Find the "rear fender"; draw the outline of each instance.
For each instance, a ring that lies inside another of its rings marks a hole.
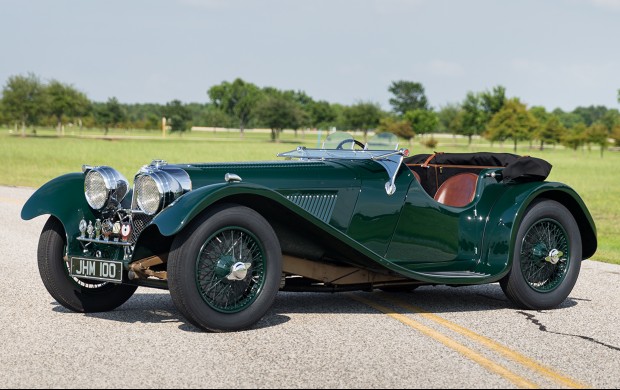
[[[494,275],[494,280],[499,280],[509,272],[512,264],[516,236],[521,222],[528,207],[537,199],[548,199],[555,200],[566,206],[577,222],[581,235],[583,246],[582,259],[588,259],[595,253],[597,247],[596,228],[592,217],[580,196],[570,187],[561,183],[549,182],[537,182],[510,186],[493,207],[485,230],[483,248],[481,260],[476,268],[476,272]]]

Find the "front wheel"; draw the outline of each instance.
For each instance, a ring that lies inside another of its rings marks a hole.
[[[63,259],[66,246],[66,237],[63,225],[56,217],[50,217],[44,226],[40,237],[38,249],[38,261],[39,273],[46,288],[53,298],[63,306],[73,311],[85,313],[92,312],[103,312],[113,310],[127,301],[136,290],[136,286],[116,284],[71,277],[69,273],[67,262]]]
[[[282,258],[280,245],[277,237],[271,226],[262,216],[252,209],[238,205],[222,205],[198,217],[175,238],[168,261],[168,282],[172,300],[179,311],[194,325],[207,331],[236,331],[248,328],[260,320],[271,306],[280,287],[282,268]]]
[[[582,257],[582,244],[580,232],[577,223],[568,209],[558,202],[550,200],[542,200],[536,202],[528,208],[517,233],[513,255],[513,263],[510,273],[500,281],[500,285],[508,298],[521,308],[536,310],[550,309],[556,307],[568,297],[576,282],[580,269]]]

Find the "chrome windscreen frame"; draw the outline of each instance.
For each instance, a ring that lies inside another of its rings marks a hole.
[[[366,150],[322,149],[312,149],[300,146],[295,150],[283,153],[279,153],[277,157],[296,158],[302,161],[307,160],[368,160],[373,161],[381,165],[386,171],[390,180],[385,183],[385,190],[388,196],[392,195],[396,192],[395,180],[404,158],[409,155],[409,149],[401,149],[393,151],[381,150]]]

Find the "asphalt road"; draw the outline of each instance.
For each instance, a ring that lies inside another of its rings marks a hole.
[[[36,249],[39,235],[46,216],[23,222],[18,215],[32,189],[0,187],[0,386],[7,388],[91,388],[95,387],[156,388],[198,387],[215,388],[456,388],[579,387],[616,388],[620,386],[620,266],[590,261],[584,262],[579,280],[571,295],[558,309],[549,311],[522,311],[511,306],[497,284],[471,287],[422,287],[410,294],[362,293],[330,294],[308,293],[280,293],[268,314],[250,331],[222,334],[204,333],[186,323],[173,305],[167,292],[142,288],[125,304],[113,312],[87,315],[73,313],[58,305],[45,290],[36,267]]]

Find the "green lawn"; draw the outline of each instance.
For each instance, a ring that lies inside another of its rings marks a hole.
[[[240,138],[238,132],[195,132],[182,135],[172,134],[163,139],[160,132],[140,130],[112,130],[104,140],[102,130],[65,130],[65,137],[57,137],[54,129],[39,129],[36,136],[21,137],[11,133],[5,128],[0,128],[0,155],[3,167],[0,171],[0,185],[38,187],[47,181],[64,173],[80,171],[82,164],[113,166],[126,176],[130,181],[139,168],[154,159],[163,159],[172,163],[230,161],[275,160],[278,152],[292,150],[298,145],[317,147],[317,133],[284,131],[280,143],[269,142],[269,133],[246,131],[244,138]],[[543,151],[531,149],[524,143],[516,153],[544,158],[554,166],[549,180],[562,182],[571,186],[581,195],[593,216],[598,230],[599,246],[594,260],[620,264],[620,176],[620,153],[607,151],[601,159],[598,149],[574,152],[563,148],[547,148]],[[512,152],[511,144],[490,146],[483,140],[476,140],[469,148],[464,138],[440,138],[436,150],[448,152],[476,152],[481,151]],[[433,152],[421,145],[417,137],[411,148],[412,154]]]

